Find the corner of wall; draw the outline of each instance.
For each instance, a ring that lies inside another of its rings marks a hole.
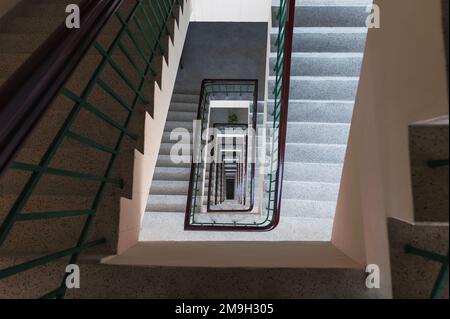
[[[179,14],[180,19],[178,25],[174,29],[174,39],[173,43],[169,40],[168,61],[164,58],[162,60],[161,88],[155,81],[154,99],[154,112],[153,119],[147,112],[145,123],[144,154],[135,150],[132,199],[122,198],[120,204],[119,238],[118,243],[117,254],[121,254],[138,243],[141,226],[147,202],[159,152],[161,142],[167,116],[172,96],[178,69],[190,19],[191,9],[191,0],[185,0],[183,12]]]

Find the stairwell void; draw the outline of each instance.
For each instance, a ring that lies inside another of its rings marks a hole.
[[[140,237],[141,241],[282,241],[329,242],[331,237],[343,166],[366,37],[367,5],[371,4],[370,0],[344,1],[296,1],[292,51],[292,61],[290,83],[289,110],[288,114],[281,211],[279,225],[272,231],[263,233],[233,232],[226,233],[217,231],[201,232],[184,231],[182,214],[186,211],[189,165],[184,166],[184,184],[170,181],[173,186],[169,191],[169,183],[154,180]],[[268,82],[267,99],[259,101],[257,125],[265,134],[256,134],[257,159],[268,165],[255,176],[255,207],[261,211],[272,208],[264,194],[271,191],[273,180],[270,169],[271,155],[277,151],[271,140],[270,128],[277,127],[277,63],[279,59],[278,48],[280,1],[272,1],[272,24],[268,31],[267,49],[255,50],[252,46],[253,34],[239,33],[239,38],[248,45],[232,49],[243,55],[258,55],[268,61],[267,78]],[[196,36],[215,47],[215,51],[199,53],[196,61],[185,59],[184,64],[186,69],[180,71],[175,91],[192,94],[175,94],[171,102],[175,112],[169,111],[169,117],[177,116],[183,103],[191,103],[194,112],[198,103],[200,86],[195,87],[195,81],[180,81],[189,78],[189,62],[196,66],[195,72],[208,75],[212,74],[217,78],[219,68],[214,63],[214,58],[220,59],[226,52],[217,49],[223,44],[223,39],[232,39],[218,25]],[[163,153],[168,151],[165,144],[159,153],[165,165],[169,165],[167,156]],[[229,78],[248,78],[248,73],[236,71]],[[160,178],[170,178],[167,174],[171,169],[160,167]],[[168,120],[166,130],[174,129],[179,123]],[[239,60],[229,62],[230,68],[240,69]],[[185,128],[192,129],[192,122],[185,121]],[[242,64],[242,70],[248,70],[248,65]],[[189,56],[189,46],[184,53]],[[193,44],[202,40],[192,39]],[[259,37],[265,37],[262,29]],[[195,117],[191,112],[191,119]]]

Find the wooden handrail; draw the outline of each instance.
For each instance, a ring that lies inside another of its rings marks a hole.
[[[68,80],[108,21],[122,4],[124,0],[84,0],[80,5],[81,25],[79,29],[68,29],[64,21],[50,36],[29,58],[0,88],[0,175],[4,172],[23,145]]]

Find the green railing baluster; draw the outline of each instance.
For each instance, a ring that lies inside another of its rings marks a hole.
[[[66,88],[64,89],[63,89],[61,93],[65,96],[72,100],[74,102],[79,104],[85,109],[115,128],[122,131],[133,140],[137,140],[137,136],[136,135],[131,133],[123,126],[113,120],[108,116],[90,104],[88,102],[84,101],[75,94]]]
[[[157,35],[152,24],[143,5],[141,5],[140,8],[145,20],[147,25],[155,39],[156,43],[156,45],[159,49],[161,54],[164,54],[164,51],[161,45],[161,39],[162,31],[160,28]]]
[[[149,0],[146,0],[147,4],[154,19],[158,25],[158,26],[160,33],[161,33],[163,29],[165,29],[167,35],[172,36],[172,35],[167,25],[167,23],[163,22],[162,24],[164,25],[161,25],[160,20],[157,16],[157,14],[153,5],[150,4]]]
[[[123,187],[123,179],[111,177],[113,165],[117,157],[124,138],[129,137],[136,140],[138,136],[127,131],[138,101],[147,102],[141,93],[144,87],[145,82],[149,75],[157,76],[151,66],[156,48],[161,47],[161,39],[164,28],[169,35],[168,21],[171,13],[173,16],[174,1],[168,7],[164,4],[167,15],[162,14],[162,19],[157,17],[154,7],[147,1],[151,13],[158,27],[159,34],[155,37],[154,29],[148,29],[155,40],[155,46],[151,41],[148,33],[143,26],[143,23],[153,27],[141,0],[138,0],[125,21],[119,13],[115,13],[122,25],[106,51],[98,44],[94,44],[102,58],[92,76],[79,96],[65,87],[60,93],[75,104],[43,156],[37,165],[17,162],[12,163],[10,168],[14,170],[24,170],[32,173],[0,228],[0,246],[3,244],[15,222],[19,222],[72,217],[87,217],[75,247],[68,249],[5,269],[0,270],[0,279],[8,277],[55,260],[70,256],[70,263],[76,263],[81,252],[87,249],[105,243],[104,239],[86,243],[87,235],[100,204],[107,185],[116,184]],[[22,212],[41,178],[45,174],[53,175],[99,182],[99,185],[90,209],[25,213]],[[60,146],[66,138],[86,145],[94,149],[111,155],[104,173],[98,175],[48,167]],[[100,119],[120,131],[115,147],[105,146],[87,137],[74,132],[70,129],[83,108]],[[128,111],[128,116],[123,124],[117,122],[88,102],[90,96],[97,85],[113,98],[119,105]],[[133,102],[129,104],[111,87],[99,78],[108,64],[117,73],[134,95]],[[140,79],[137,88],[132,82],[119,64],[114,61],[112,55],[117,48],[122,52]],[[125,34],[130,38],[138,53],[145,63],[145,70],[141,69],[129,50],[123,44],[122,39]],[[135,22],[146,44],[152,53],[148,56],[129,27],[132,21]],[[64,296],[66,290],[65,283],[66,274],[61,284],[57,289],[46,294],[41,298],[60,298]],[[142,12],[145,23],[136,17],[138,9]],[[157,5],[162,13],[159,1]]]
[[[22,214],[18,217],[17,221],[25,221],[38,220],[49,219],[58,218],[73,217],[91,215],[95,213],[95,211],[91,210],[79,210],[77,211],[65,211],[43,212],[36,212],[24,214]]]
[[[19,170],[35,172],[44,173],[51,175],[56,175],[66,177],[70,177],[82,179],[87,180],[107,182],[112,184],[123,185],[123,180],[115,178],[110,178],[102,176],[86,174],[74,171],[72,171],[47,167],[43,167],[36,165],[18,162],[13,162],[10,167],[11,169],[15,170]]]
[[[27,262],[14,266],[10,267],[0,271],[0,279],[6,278],[36,267],[65,257],[92,247],[105,243],[106,239],[102,239],[94,241],[81,245],[55,253]]]
[[[138,95],[141,100],[142,101],[146,101],[144,97],[137,90],[134,86],[131,81],[125,74],[117,64],[118,63],[115,63],[111,57],[107,55],[106,51],[97,43],[94,46],[97,50],[102,56],[106,57],[108,62],[114,70],[121,78],[134,93]]]
[[[96,149],[110,154],[118,154],[117,150],[108,147],[98,143],[91,139],[80,135],[76,133],[69,131],[66,136],[69,138]]]

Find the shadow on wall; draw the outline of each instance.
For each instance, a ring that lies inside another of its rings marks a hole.
[[[197,22],[190,24],[182,56],[184,69],[179,71],[176,86],[184,88],[185,92],[180,93],[199,93],[202,79],[208,78],[259,79],[259,100],[264,99],[264,86],[267,48],[267,23],[233,23]]]

